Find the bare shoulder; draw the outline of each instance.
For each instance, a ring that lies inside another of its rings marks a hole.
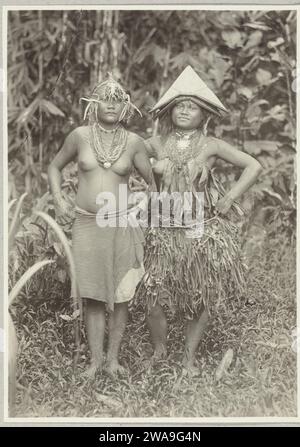
[[[75,146],[76,145],[78,152],[83,150],[84,152],[86,149],[86,144],[90,145],[89,144],[90,140],[90,135],[89,126],[79,126],[72,131],[73,136],[72,140]]]
[[[148,151],[149,156],[154,158],[157,159],[159,158],[159,155],[162,151],[162,147],[163,145],[160,136],[153,136],[146,140]]]
[[[138,154],[141,154],[142,156],[149,157],[148,148],[146,142],[142,137],[137,134],[133,132],[128,132],[128,143],[129,149],[133,157],[134,156]]]
[[[209,154],[210,155],[220,156],[224,153],[223,152],[229,149],[238,151],[237,148],[236,148],[229,143],[222,139],[214,137],[207,137],[207,142],[208,142],[207,146]]]
[[[128,135],[128,140],[131,145],[138,148],[139,146],[144,144],[144,139],[140,136],[134,132],[131,131],[127,131]]]
[[[66,136],[64,141],[63,148],[65,150],[72,151],[77,150],[78,146],[78,142],[80,141],[80,127],[77,127],[70,131]]]
[[[89,130],[89,127],[87,126],[78,126],[80,127],[76,127],[71,133],[76,137],[84,137],[88,134]]]
[[[146,141],[149,141],[151,145],[156,151],[160,151],[160,150],[162,146],[162,141],[160,136],[154,136],[150,138]]]
[[[65,141],[68,145],[69,144],[77,145],[81,138],[82,137],[85,135],[86,135],[86,130],[87,126],[81,126],[75,128],[68,133],[65,139]]]

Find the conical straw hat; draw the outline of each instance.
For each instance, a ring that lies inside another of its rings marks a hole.
[[[175,98],[191,96],[201,101],[198,102],[208,109],[219,115],[223,112],[228,112],[226,108],[208,86],[204,82],[194,70],[191,66],[187,66],[162,97],[150,111],[156,117],[160,115],[162,111],[166,110],[168,104],[174,103]]]

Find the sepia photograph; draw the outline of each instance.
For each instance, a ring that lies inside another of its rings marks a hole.
[[[6,417],[11,421],[72,420],[188,420],[276,419],[297,417],[297,338],[296,255],[296,164],[297,119],[296,96],[300,76],[297,66],[297,9],[277,6],[228,8],[182,7],[74,7],[6,8],[3,21],[6,69],[4,111],[4,218],[7,222],[4,293],[7,335]]]

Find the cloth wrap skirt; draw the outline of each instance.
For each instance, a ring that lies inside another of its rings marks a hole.
[[[72,250],[74,258],[78,287],[81,298],[88,298],[106,303],[108,311],[113,311],[115,303],[127,302],[133,298],[136,288],[144,273],[143,260],[143,252],[144,236],[140,227],[133,227],[129,225],[125,227],[113,226],[115,227],[101,227],[97,224],[96,215],[76,207],[75,212],[75,218],[72,229]]]

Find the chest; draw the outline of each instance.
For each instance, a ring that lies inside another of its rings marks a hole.
[[[207,163],[210,156],[208,149],[208,140],[200,141],[196,147],[190,147],[185,144],[180,145],[180,142],[177,146],[176,141],[172,141],[164,145],[164,144],[157,145],[156,150],[156,158],[153,164],[153,170],[157,176],[164,176],[171,166],[174,172],[180,173],[187,172],[194,177],[197,172],[200,176],[203,168]]]
[[[95,152],[91,144],[89,134],[85,133],[81,138],[79,144],[78,158],[77,161],[79,170],[84,174],[91,173],[95,171],[104,170],[104,168],[98,163]],[[110,168],[111,171],[118,175],[123,176],[127,175],[131,171],[132,167],[132,156],[128,142],[123,151],[118,159],[114,162]],[[102,147],[99,147],[100,152]],[[109,146],[108,149],[109,152]]]

